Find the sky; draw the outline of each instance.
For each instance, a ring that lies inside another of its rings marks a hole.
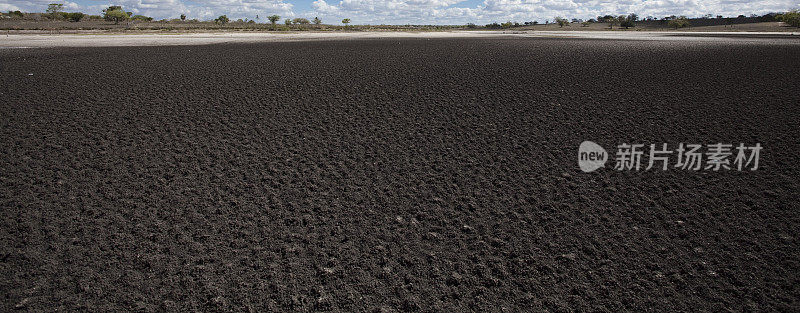
[[[0,0],[0,11],[17,10],[25,12],[43,12],[49,3],[64,3],[65,11],[98,14],[109,5],[121,5],[127,11],[156,18],[175,18],[185,13],[189,19],[209,20],[224,14],[233,19],[255,19],[259,22],[266,22],[266,17],[275,14],[288,18],[302,17],[310,19],[318,16],[325,24],[339,24],[343,18],[350,18],[353,24],[462,24],[470,23],[483,24],[494,22],[516,21],[520,22],[553,20],[556,16],[585,19],[608,14],[616,15],[636,13],[641,17],[651,16],[660,17],[675,15],[698,17],[706,14],[732,16],[780,12],[800,7],[800,0],[580,0],[296,0],[71,0]]]

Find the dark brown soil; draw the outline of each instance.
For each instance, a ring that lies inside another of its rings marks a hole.
[[[0,50],[0,276],[1,310],[51,310],[354,311],[655,311],[800,310],[800,212],[798,207],[800,135],[800,44],[781,40],[734,43],[528,39],[410,39],[159,47],[24,49]],[[612,153],[619,143],[761,143],[763,148],[758,171],[719,171],[580,172],[577,165],[577,147],[584,140],[596,141]]]

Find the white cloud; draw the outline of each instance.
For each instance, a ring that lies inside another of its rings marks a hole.
[[[6,3],[0,3],[0,11],[6,12],[7,11],[14,11],[21,10],[20,8],[12,4]]]
[[[511,21],[551,20],[556,16],[588,19],[599,15],[636,13],[642,16],[660,16],[677,15],[700,16],[706,14],[733,16],[752,13],[761,14],[778,11],[783,11],[799,5],[791,0],[715,0],[708,1],[692,0],[621,0],[617,1],[601,0],[484,0],[481,4],[471,7],[462,7],[462,0],[341,0],[337,2],[322,0],[318,0],[313,3],[314,13],[326,18],[339,20],[344,17],[351,18],[354,23],[421,24],[461,24],[469,22],[481,23]]]
[[[208,19],[224,14],[232,18],[254,18],[258,14],[263,22],[267,15],[276,14],[286,17],[304,16],[309,18],[318,16],[328,23],[335,23],[344,18],[351,18],[354,24],[462,24],[469,22],[480,23],[514,21],[552,20],[556,16],[588,19],[599,15],[636,13],[640,16],[652,15],[658,17],[673,15],[700,16],[706,14],[733,16],[741,14],[762,14],[770,12],[782,11],[800,6],[795,0],[576,0],[485,0],[477,4],[468,5],[466,0],[315,0],[310,7],[310,11],[296,13],[292,0],[114,0],[110,2],[82,6],[72,2],[65,2],[67,11],[82,11],[92,14],[99,14],[101,10],[111,4],[121,5],[128,11],[158,18],[174,18],[185,13],[189,18]],[[0,10],[21,10],[31,12],[42,12],[52,0],[0,0]]]

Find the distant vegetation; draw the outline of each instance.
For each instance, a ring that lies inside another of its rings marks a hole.
[[[789,10],[791,11],[776,16],[776,19],[791,26],[796,27],[800,27],[800,10],[795,9],[793,10]]]
[[[555,20],[559,27],[569,26],[570,22],[570,21],[564,18],[560,17],[556,17]]]
[[[626,16],[622,15],[618,17],[619,22],[620,26],[625,28],[627,29],[633,27],[635,27],[635,22],[637,22],[639,18],[637,14],[633,13],[630,14]]]
[[[362,25],[350,26],[351,22],[349,18],[342,19],[340,25],[326,25],[318,16],[311,19],[300,17],[285,18],[282,25],[277,25],[283,18],[278,15],[268,15],[265,23],[257,22],[258,16],[253,19],[242,19],[232,20],[224,14],[212,20],[200,21],[196,19],[187,19],[187,14],[180,14],[178,18],[156,20],[151,17],[126,11],[122,6],[110,6],[103,10],[101,15],[89,15],[79,12],[64,12],[64,4],[53,3],[48,5],[44,13],[27,13],[19,11],[10,11],[0,14],[0,29],[160,29],[164,30],[223,29],[268,30],[282,31],[299,30],[435,30],[462,29],[511,29],[515,28],[538,29],[540,25],[556,24],[560,29],[576,23],[584,27],[601,24],[607,25],[609,29],[622,28],[651,29],[682,28],[698,26],[731,25],[764,22],[783,22],[786,26],[800,27],[800,11],[792,10],[781,13],[732,17],[714,16],[710,14],[695,18],[672,16],[658,18],[651,16],[640,18],[637,14],[617,15],[608,14],[585,20],[558,16],[553,20],[516,22],[518,21],[494,22],[481,26],[474,23],[463,25]],[[35,24],[42,21],[58,21],[76,23],[74,27],[64,23]],[[18,20],[25,21],[27,23],[4,23]]]
[[[675,29],[688,27],[690,24],[689,20],[685,16],[681,16],[681,17],[676,18],[668,21],[668,26],[671,28],[675,28]]]
[[[121,6],[111,6],[103,10],[103,18],[108,21],[113,21],[115,24],[119,24],[119,22],[129,19],[131,13],[123,11]]]

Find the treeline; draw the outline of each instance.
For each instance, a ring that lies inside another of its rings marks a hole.
[[[131,12],[126,11],[120,6],[110,6],[102,11],[102,15],[89,15],[79,12],[63,12],[63,4],[49,4],[45,13],[26,13],[19,11],[9,11],[5,13],[0,12],[0,18],[21,19],[28,19],[39,20],[43,19],[52,20],[66,20],[74,22],[78,22],[84,19],[97,20],[104,20],[113,22],[117,24],[124,21],[154,21],[152,17],[141,15],[135,15]],[[322,25],[322,20],[316,16],[312,20],[297,17],[299,18],[285,19],[282,24],[289,25]],[[247,19],[240,19],[233,21],[225,15],[222,15],[217,18],[205,22],[211,22],[219,24],[237,23],[254,24],[259,23],[255,20]],[[187,20],[186,14],[181,14],[179,19],[163,19],[158,22],[201,22],[196,19]],[[272,15],[267,17],[270,24],[275,25],[282,19],[279,15]],[[342,24],[347,25],[350,23],[350,19],[342,19]]]
[[[313,20],[309,20],[305,18],[298,18],[300,17],[292,19],[288,18],[282,22],[286,25],[309,25],[313,23],[315,25],[322,25],[322,20],[317,17],[316,16]],[[222,15],[212,21],[216,23],[222,24],[226,24],[231,22],[229,18],[225,15]],[[275,25],[281,20],[281,16],[277,15],[272,15],[267,17],[271,25]],[[256,24],[256,20],[240,19],[234,22],[241,23]],[[351,22],[349,19],[345,19],[341,22],[346,25]],[[181,15],[181,19],[185,19],[185,15]]]
[[[574,18],[570,19],[559,16],[551,20],[546,20],[543,25],[556,24],[560,27],[565,27],[578,24],[583,27],[587,27],[595,23],[607,24],[610,30],[616,27],[631,28],[636,26],[682,28],[692,26],[710,26],[779,21],[795,27],[800,27],[800,12],[796,9],[781,13],[770,13],[759,16],[754,14],[749,16],[741,15],[733,17],[714,16],[710,14],[692,19],[685,16],[667,16],[660,18],[649,16],[641,18],[635,13],[624,15],[604,15],[586,20]],[[79,12],[63,12],[63,4],[49,4],[45,13],[24,13],[20,11],[9,11],[5,13],[0,12],[0,18],[45,20],[64,20],[72,22],[78,22],[82,20],[103,20],[113,22],[117,24],[124,21],[154,21],[152,17],[141,15],[135,15],[131,12],[126,11],[120,6],[110,6],[103,10],[102,15],[90,15]],[[299,17],[285,19],[282,24],[288,27],[302,27],[308,25],[323,25],[322,20],[316,17],[311,20]],[[540,25],[540,21],[516,22],[509,21],[504,23],[495,23],[486,24],[483,28],[492,29],[506,29],[518,27]],[[217,18],[206,22],[223,25],[231,23],[244,24],[267,24],[254,20],[245,18],[232,21],[226,15],[222,15]],[[163,19],[159,21],[163,23],[176,22],[201,22],[196,19],[188,20],[186,14],[181,14],[179,19]],[[277,29],[277,24],[282,21],[280,15],[272,15],[267,18],[273,29]],[[480,28],[475,23],[468,23],[465,28]],[[344,19],[340,22],[347,27],[351,19]]]
[[[18,11],[9,11],[6,13],[1,13],[3,17],[23,19],[28,18],[36,20],[42,19],[55,20],[67,20],[73,22],[78,22],[85,19],[94,20],[103,20],[112,21],[116,23],[127,20],[146,21],[152,21],[154,18],[141,15],[135,15],[131,12],[124,11],[121,6],[111,6],[103,10],[103,15],[90,15],[80,12],[63,12],[63,4],[49,4],[45,13],[25,13]]]
[[[677,16],[673,15],[660,18],[649,16],[641,19],[637,14],[633,13],[626,15],[607,15],[599,16],[586,20],[574,18],[570,19],[561,17],[557,17],[552,20],[546,20],[543,25],[556,24],[562,27],[578,24],[585,27],[595,23],[602,23],[607,24],[611,30],[616,26],[626,28],[631,28],[640,25],[653,27],[657,26],[661,27],[666,26],[672,28],[681,28],[691,26],[703,26],[726,25],[749,23],[768,22],[783,22],[791,26],[800,27],[800,14],[798,10],[792,10],[782,13],[769,13],[762,15],[752,15],[748,16],[742,15],[735,17],[714,16],[710,14],[701,17],[691,18],[684,16]],[[540,21],[533,21],[520,23],[508,21],[504,23],[498,23],[496,22],[485,25],[485,28],[494,29],[505,29],[517,27],[540,25]],[[466,25],[469,28],[478,28],[477,25],[471,23]]]

